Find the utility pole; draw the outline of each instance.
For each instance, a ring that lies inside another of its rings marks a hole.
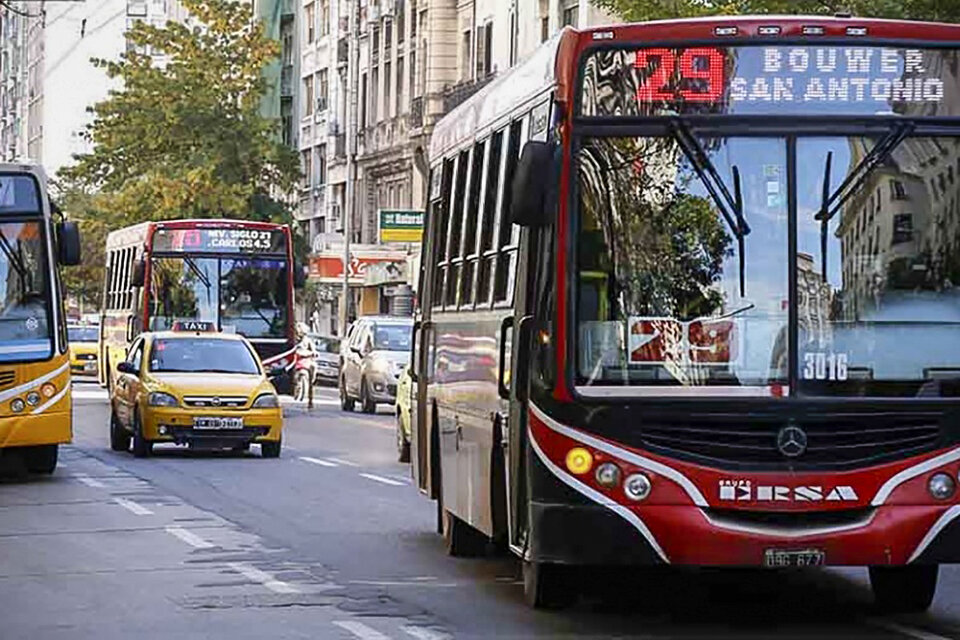
[[[349,283],[350,249],[352,226],[355,208],[356,157],[357,145],[357,123],[359,63],[360,0],[353,0],[348,50],[348,96],[346,138],[346,152],[348,157],[346,186],[343,227],[344,242],[342,295],[343,301],[340,312],[341,335],[345,337],[349,316],[350,287]]]

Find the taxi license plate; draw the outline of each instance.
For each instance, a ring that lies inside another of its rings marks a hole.
[[[243,427],[243,418],[235,417],[194,417],[192,426],[196,429],[237,429]]]
[[[825,552],[818,549],[790,550],[767,549],[764,554],[764,566],[776,568],[779,567],[791,567],[820,566],[825,564]]]

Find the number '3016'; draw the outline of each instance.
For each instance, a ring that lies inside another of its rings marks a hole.
[[[804,363],[802,377],[808,380],[820,380],[843,381],[848,379],[848,354],[844,353],[822,352],[809,352],[804,354]]]

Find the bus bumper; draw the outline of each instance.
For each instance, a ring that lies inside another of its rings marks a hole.
[[[36,415],[5,416],[0,418],[0,448],[26,446],[54,444],[65,444],[71,442],[72,434],[71,412],[67,411],[46,412]]]

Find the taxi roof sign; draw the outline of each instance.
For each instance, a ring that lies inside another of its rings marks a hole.
[[[172,329],[174,331],[201,332],[216,332],[216,327],[213,322],[205,321],[184,320],[174,322]]]

